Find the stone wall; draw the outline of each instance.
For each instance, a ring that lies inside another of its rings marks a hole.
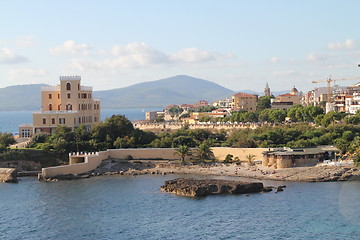
[[[45,178],[53,177],[58,175],[75,174],[80,174],[89,171],[93,170],[101,164],[102,160],[109,158],[116,158],[125,159],[129,155],[131,155],[133,159],[155,159],[178,160],[179,156],[175,152],[175,148],[143,148],[141,149],[110,149],[106,151],[94,153],[95,154],[73,154],[69,156],[69,165],[45,168],[42,169],[42,176]],[[268,149],[264,148],[229,148],[225,147],[223,148],[212,148],[215,158],[220,161],[224,160],[227,154],[233,155],[233,158],[237,157],[243,161],[247,161],[246,155],[251,154],[255,155],[254,160],[262,160],[263,157],[262,152]],[[78,163],[82,157],[84,158],[84,162]],[[189,160],[189,156],[185,159]]]

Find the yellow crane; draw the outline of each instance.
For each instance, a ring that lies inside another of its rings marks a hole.
[[[330,104],[331,102],[331,82],[342,81],[353,80],[360,79],[360,77],[350,78],[333,79],[331,79],[331,75],[327,80],[316,81],[312,81],[312,83],[316,83],[327,82],[327,103]]]

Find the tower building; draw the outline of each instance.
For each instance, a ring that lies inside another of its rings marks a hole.
[[[266,86],[264,90],[264,96],[271,96],[270,87],[269,89],[268,82],[266,82]]]
[[[93,99],[93,92],[92,87],[85,86],[81,86],[81,76],[60,76],[60,84],[56,86],[46,86],[41,88],[41,111],[35,112],[33,114],[33,124],[24,124],[19,126],[19,133],[20,137],[30,137],[34,134],[39,132],[50,133],[59,126],[65,126],[73,128],[83,125],[88,129],[89,129],[100,121],[100,100],[96,99]]]

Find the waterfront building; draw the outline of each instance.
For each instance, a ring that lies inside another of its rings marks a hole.
[[[250,111],[256,111],[256,104],[258,100],[258,95],[254,95],[243,93],[238,93],[234,95],[233,94],[232,99],[231,108],[236,109]]]
[[[81,86],[81,76],[60,76],[60,84],[56,86],[46,86],[41,88],[41,110],[33,113],[33,124],[24,124],[19,126],[19,133],[20,137],[31,137],[33,134],[42,132],[47,133],[51,133],[59,126],[66,126],[74,129],[76,127],[83,125],[89,130],[94,125],[100,122],[100,100],[96,99],[93,99],[93,92],[92,87],[85,86]]]

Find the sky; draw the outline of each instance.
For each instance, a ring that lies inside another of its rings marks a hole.
[[[267,81],[272,91],[289,90],[295,85],[299,91],[307,92],[315,87],[327,86],[324,82],[315,84],[311,81],[324,81],[328,78],[337,79],[352,79],[336,83],[343,85],[351,85],[360,81],[354,79],[360,77],[360,30],[360,1],[308,0],[299,1],[277,0],[257,0],[253,1],[231,0],[131,0],[127,1],[117,0],[98,1],[92,0],[61,1],[29,0],[0,0],[0,88],[16,85],[42,83],[52,85],[58,85],[60,75],[81,75],[82,85],[92,86],[95,91],[124,87],[143,82],[157,80],[178,75],[187,75],[211,81],[235,91],[247,90],[262,91]]]

